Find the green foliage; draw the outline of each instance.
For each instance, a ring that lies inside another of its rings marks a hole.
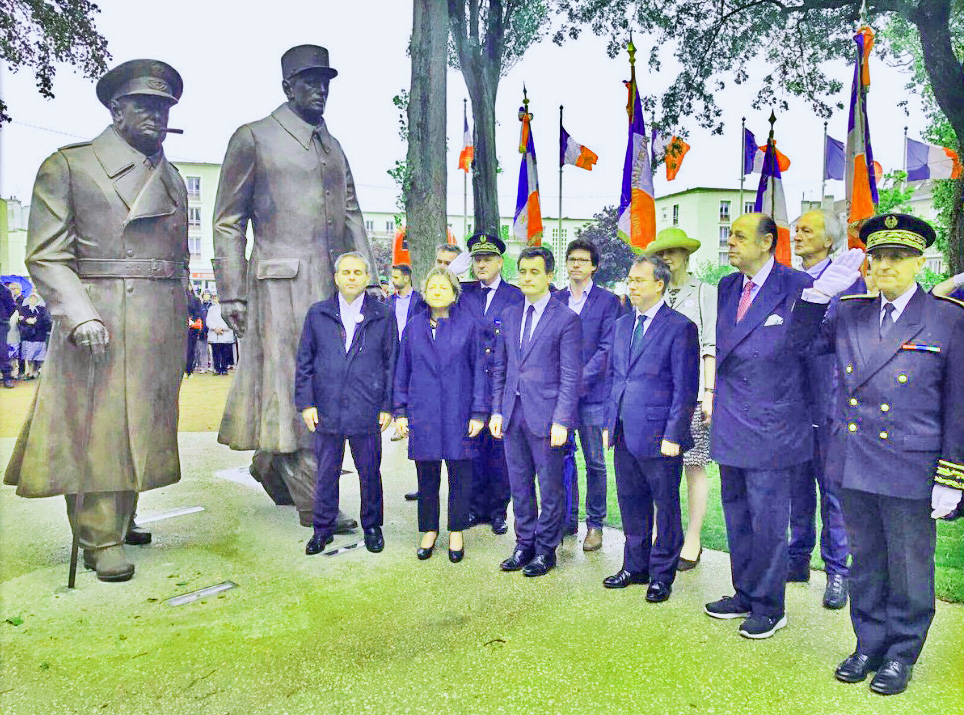
[[[549,4],[546,0],[448,0],[450,16],[466,20],[460,31],[463,41],[469,39],[479,44],[480,58],[484,55],[496,70],[495,76],[505,76],[522,57],[530,47],[546,37],[551,16]],[[454,69],[462,70],[456,37],[453,31],[449,36],[448,53],[448,64]]]
[[[97,30],[92,17],[101,11],[95,4],[86,0],[0,0],[0,60],[12,74],[26,67],[33,70],[38,91],[46,98],[54,98],[53,83],[58,63],[73,65],[84,77],[95,79],[107,70],[106,62],[111,56],[107,49],[107,41]],[[6,103],[0,98],[0,124],[11,120]]]
[[[715,286],[719,284],[720,280],[734,271],[734,267],[728,264],[722,265],[706,260],[700,262],[695,272],[696,277],[701,281]]]
[[[625,279],[634,260],[634,254],[629,245],[619,238],[617,233],[618,207],[612,205],[595,214],[592,221],[575,231],[575,237],[594,242],[600,253],[599,267],[594,275],[594,281],[607,287]]]
[[[396,197],[396,207],[404,214],[406,203],[406,198],[411,182],[411,170],[406,160],[395,160],[393,168],[386,171],[398,187],[399,193]],[[398,133],[401,140],[407,144],[409,135],[407,114],[409,101],[409,92],[403,89],[392,98],[392,102],[399,112],[399,126]],[[398,215],[396,215],[396,225],[398,225]]]
[[[504,254],[503,259],[503,263],[502,276],[505,280],[510,281],[517,279],[519,274],[518,273],[517,259],[515,257],[508,254]]]
[[[879,199],[876,212],[880,214],[891,212],[906,213],[912,213],[910,202],[914,193],[914,188],[906,183],[907,173],[901,170],[897,170],[885,174],[878,189]]]
[[[944,280],[948,276],[945,274],[938,274],[925,266],[924,268],[919,271],[916,278],[918,283],[926,290],[929,291],[936,285]]]

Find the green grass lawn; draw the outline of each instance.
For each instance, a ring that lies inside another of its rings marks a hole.
[[[964,603],[964,519],[953,522],[940,521],[938,525],[938,538],[935,558],[936,562],[936,591],[939,598],[951,602]],[[708,506],[702,532],[702,544],[706,548],[728,552],[725,524],[720,496],[719,466],[711,462],[707,467],[709,486]],[[607,453],[608,493],[607,525],[621,528],[621,517],[618,506],[613,465],[613,453],[610,449]],[[585,467],[581,450],[577,449],[576,461],[581,481],[580,494],[584,502],[585,488]],[[819,554],[819,548],[815,548],[811,561],[812,568],[821,570],[825,567]],[[685,529],[687,496],[684,476],[681,488],[681,499]],[[580,507],[582,519],[585,515],[583,503]],[[818,512],[818,544],[820,525]]]

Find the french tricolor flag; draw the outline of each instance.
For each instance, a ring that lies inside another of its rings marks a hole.
[[[569,164],[591,171],[594,165],[598,159],[598,155],[587,147],[576,142],[560,124],[560,167]]]
[[[528,112],[528,100],[525,100],[524,106],[520,107],[519,116],[522,126],[519,151],[523,154],[520,168],[516,208],[513,223],[513,234],[519,241],[531,246],[540,246],[543,233],[543,226],[540,203],[536,157],[531,128],[532,114]]]
[[[649,145],[633,66],[631,79],[628,85],[630,95],[628,107],[629,123],[627,149],[625,158],[617,228],[618,236],[633,248],[641,250],[654,240],[656,232],[654,189]]]
[[[953,151],[945,147],[927,144],[906,138],[905,147],[905,158],[907,174],[907,181],[919,181],[931,179],[958,179],[964,174],[964,170],[957,154]]]

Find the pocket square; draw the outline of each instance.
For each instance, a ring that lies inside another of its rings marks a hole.
[[[766,320],[764,325],[765,327],[769,326],[782,325],[784,322],[783,318],[777,314],[771,314]]]

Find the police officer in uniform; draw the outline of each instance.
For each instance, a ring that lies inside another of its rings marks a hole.
[[[927,294],[914,280],[924,263],[923,250],[935,241],[935,231],[925,221],[909,215],[887,214],[870,219],[859,232],[870,257],[870,272],[881,295],[843,295],[836,310],[825,315],[830,299],[855,282],[864,253],[855,248],[835,261],[803,296],[793,311],[792,340],[813,353],[835,353],[840,376],[835,425],[827,466],[827,478],[838,483],[853,560],[851,570],[851,617],[857,640],[855,651],[836,668],[836,677],[845,683],[862,682],[875,670],[870,688],[881,695],[905,691],[935,612],[934,557],[936,541],[935,519],[952,514],[961,501],[964,476],[964,303]]]

